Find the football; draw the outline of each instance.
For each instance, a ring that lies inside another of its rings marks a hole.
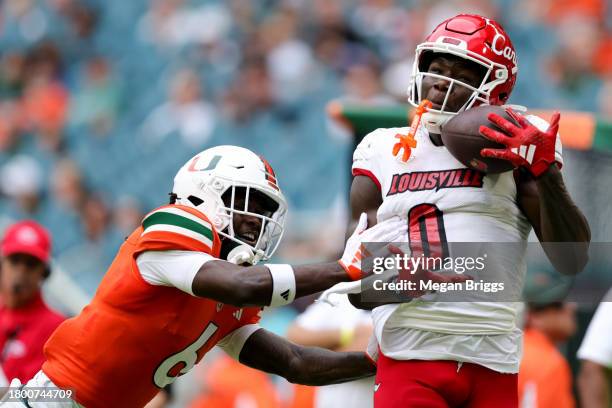
[[[502,106],[485,105],[470,109],[464,112],[458,114],[447,122],[441,129],[441,135],[443,143],[453,156],[459,161],[466,166],[476,170],[491,174],[500,173],[512,170],[514,166],[509,162],[501,159],[485,158],[480,155],[480,151],[485,148],[504,148],[504,146],[489,140],[480,135],[478,130],[481,124],[496,130],[502,130],[487,119],[487,115],[492,112],[496,113],[501,116],[510,121],[516,123],[506,112]]]

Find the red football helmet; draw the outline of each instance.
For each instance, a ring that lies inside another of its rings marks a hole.
[[[502,105],[508,100],[515,83],[518,69],[515,49],[510,39],[502,27],[495,21],[478,15],[460,14],[443,22],[435,28],[425,41],[417,46],[415,58],[408,93],[408,100],[411,105],[416,106],[422,101],[421,89],[422,79],[426,76],[441,78],[449,80],[449,85],[443,105],[440,109],[432,109],[423,116],[426,127],[431,131],[439,133],[440,126],[457,113],[481,104]],[[431,73],[425,72],[428,67],[423,65],[424,55],[431,52],[450,54],[475,62],[485,67],[486,73],[478,89],[455,79]],[[445,111],[446,103],[453,86],[465,86],[471,90],[472,94],[458,112],[451,112]]]

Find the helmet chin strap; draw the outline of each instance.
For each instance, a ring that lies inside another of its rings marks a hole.
[[[235,247],[228,253],[227,257],[227,261],[237,265],[248,264],[252,265],[256,263],[255,254],[251,248],[244,244],[242,244]]]

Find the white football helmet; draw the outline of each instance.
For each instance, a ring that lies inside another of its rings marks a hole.
[[[228,260],[237,263],[248,263],[253,264],[270,258],[276,250],[282,238],[287,207],[286,200],[278,185],[274,171],[266,160],[247,149],[235,146],[225,145],[204,150],[189,160],[176,174],[172,191],[178,204],[195,208],[205,214],[214,226],[219,235],[233,241],[239,245],[228,254]],[[235,233],[233,220],[235,214],[241,214],[259,218],[261,222],[261,228],[255,244],[250,244]],[[272,214],[259,214],[249,211],[249,198],[255,191],[259,191],[279,205]],[[237,187],[245,190],[244,208],[234,208]],[[224,202],[222,196],[227,193],[231,199],[228,207]]]

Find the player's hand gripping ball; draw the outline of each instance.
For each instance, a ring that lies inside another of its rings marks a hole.
[[[503,149],[505,146],[480,134],[481,126],[494,126],[488,119],[489,114],[496,114],[509,120],[513,120],[503,108],[499,106],[485,105],[469,109],[454,116],[441,129],[441,135],[444,145],[455,158],[465,166],[482,172],[492,174],[505,172],[515,169],[515,164],[501,158],[485,156],[480,153],[484,149]],[[501,128],[494,128],[501,131]]]
[[[514,166],[526,168],[536,179],[550,168],[555,161],[555,148],[560,118],[560,112],[555,112],[552,117],[548,129],[544,132],[540,130],[521,115],[507,107],[506,112],[514,121],[509,121],[493,112],[488,115],[489,120],[503,130],[503,132],[498,131],[482,125],[479,130],[481,135],[491,141],[501,144],[504,148],[486,148],[482,150],[481,155],[488,158],[505,160]]]

